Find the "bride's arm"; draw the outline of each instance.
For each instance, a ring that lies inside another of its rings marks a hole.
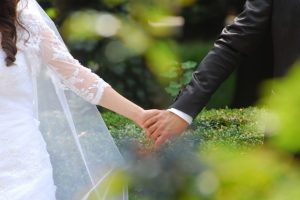
[[[30,37],[39,37],[39,53],[43,62],[54,72],[65,86],[90,103],[100,105],[111,110],[132,120],[139,125],[142,126],[143,122],[150,117],[157,114],[156,110],[146,111],[128,100],[115,91],[114,89],[96,74],[91,72],[91,70],[83,66],[75,59],[71,55],[65,45],[48,25],[36,15],[29,14],[25,17],[29,25],[34,26],[39,29]]]
[[[139,125],[142,126],[143,122],[147,119],[146,118],[153,116],[151,115],[156,115],[156,111],[155,110],[151,111],[146,111],[144,110],[140,107],[125,98],[118,93],[112,88],[110,87],[106,87],[105,89],[98,105],[100,105],[106,108],[124,116],[130,119],[135,122]]]

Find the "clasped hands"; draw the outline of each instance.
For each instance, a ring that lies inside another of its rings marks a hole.
[[[170,139],[181,134],[189,125],[187,122],[175,114],[167,110],[145,110],[139,124],[145,131],[147,135],[148,138],[154,140],[155,142],[155,149],[161,148],[159,147],[164,144]]]

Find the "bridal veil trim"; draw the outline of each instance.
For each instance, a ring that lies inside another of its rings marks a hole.
[[[93,199],[100,200],[100,199],[127,200],[128,196],[125,184],[122,193],[107,197],[110,186],[107,181],[114,171],[125,167],[125,163],[98,110],[96,106],[88,102],[63,85],[57,74],[46,63],[37,53],[38,47],[29,48],[31,46],[23,48],[32,76],[32,81],[35,93],[34,103],[37,123],[42,134],[47,144],[47,149],[50,155],[52,167],[53,167],[54,181],[57,188],[56,196],[57,200],[87,199],[90,193],[96,194]],[[35,0],[21,0],[18,7],[21,11],[33,13],[41,19],[52,30],[63,45],[65,45],[55,25]],[[100,98],[102,91],[100,90],[95,96],[96,100]],[[97,188],[102,188],[99,192]]]

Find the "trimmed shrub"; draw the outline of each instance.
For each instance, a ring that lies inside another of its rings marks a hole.
[[[229,145],[235,148],[245,148],[257,146],[262,144],[264,139],[263,130],[259,129],[257,117],[261,111],[256,108],[248,108],[246,109],[231,109],[209,110],[205,110],[195,119],[193,123],[183,136],[186,140],[190,140],[191,144],[198,144],[202,142],[202,148],[213,145]],[[142,130],[129,120],[123,117],[110,112],[104,112],[103,117],[112,135],[119,145],[124,140],[134,140],[142,144],[148,145],[150,141],[146,137]]]
[[[204,110],[198,117],[182,137],[176,138],[156,152],[147,153],[147,149],[153,143],[148,140],[142,130],[133,123],[123,117],[110,112],[103,113],[103,117],[112,135],[120,148],[122,153],[130,166],[127,172],[130,181],[130,199],[137,200],[146,200],[206,199],[214,199],[214,193],[217,187],[207,195],[206,185],[202,186],[210,178],[213,168],[207,157],[218,158],[219,154],[214,152],[218,152],[228,148],[238,153],[237,156],[242,152],[246,152],[262,145],[264,139],[263,130],[258,127],[257,117],[262,111],[256,108],[249,108],[245,109],[240,109]],[[199,150],[204,154],[205,156],[199,154]],[[220,166],[219,162],[216,166]],[[217,173],[216,169],[213,173]],[[242,176],[240,180],[244,180]]]
[[[261,126],[259,120],[268,112],[255,108],[242,109],[204,110],[182,137],[173,140],[159,151],[144,155],[138,154],[139,147],[136,148],[135,143],[131,143],[123,148],[122,141],[127,139],[134,140],[143,145],[151,144],[146,138],[141,129],[129,121],[113,113],[104,113],[103,115],[114,138],[121,147],[126,159],[130,162],[129,168],[126,173],[129,180],[129,194],[131,200],[225,200],[238,199],[251,200],[296,199],[300,196],[299,187],[300,183],[299,162],[293,155],[276,148],[267,140],[264,145],[264,126]]]

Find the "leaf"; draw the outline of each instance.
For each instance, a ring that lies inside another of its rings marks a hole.
[[[172,81],[170,84],[170,87],[180,89],[182,85],[176,82]]]
[[[176,96],[181,88],[182,85],[173,81],[172,81],[166,89],[165,89],[167,93],[168,93],[172,96]]]
[[[193,72],[194,71],[190,70],[188,71],[183,74],[182,81],[183,85],[185,85],[189,83],[191,81]]]
[[[46,11],[48,15],[51,19],[55,19],[57,17],[58,13],[57,9],[55,8],[50,7],[52,8],[48,8]]]
[[[170,69],[165,73],[161,75],[163,77],[173,79],[178,77],[179,73],[179,69],[180,65],[177,63],[179,62],[173,61],[168,68]]]
[[[182,64],[182,69],[187,70],[191,69],[195,69],[197,65],[197,62],[192,61],[188,61],[183,63]]]
[[[161,76],[167,78],[176,78],[178,75],[176,71],[177,70],[172,70],[167,73],[162,74]]]

